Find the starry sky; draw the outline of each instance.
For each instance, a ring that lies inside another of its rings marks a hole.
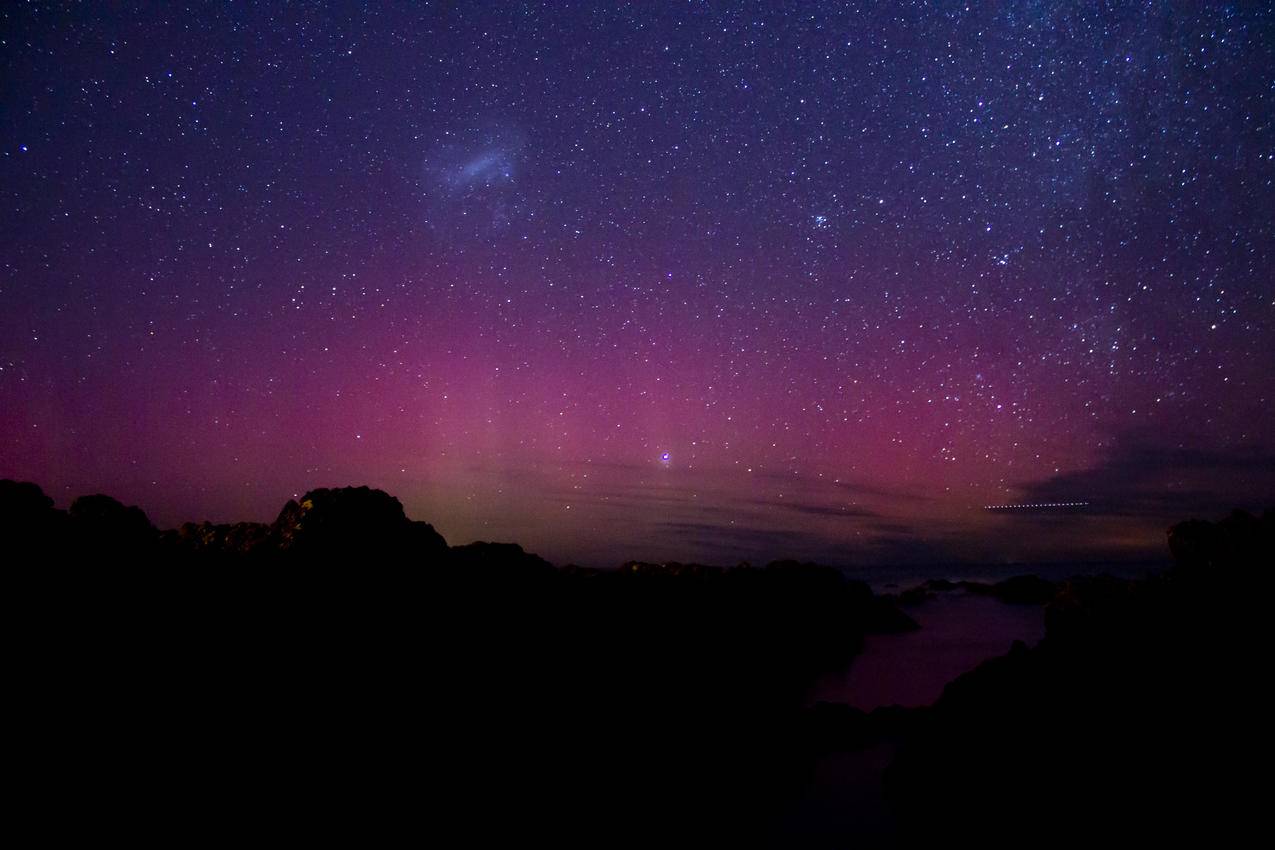
[[[554,561],[609,566],[630,558],[732,562],[794,556],[843,565],[1160,557],[1168,522],[1275,503],[1275,9],[1266,3],[940,2],[207,4],[4,4],[0,17],[0,475],[39,482],[63,507],[76,495],[102,491],[143,507],[157,524],[273,518],[285,500],[314,486],[381,486],[452,541],[514,540]],[[1082,507],[987,510],[988,505],[1084,503]]]

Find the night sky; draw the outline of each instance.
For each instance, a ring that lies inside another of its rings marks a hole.
[[[286,499],[313,487],[365,484],[386,489],[453,543],[512,539],[554,561],[606,566],[631,558],[734,562],[796,555],[838,564],[1160,557],[1169,522],[1275,502],[1275,9],[1264,3],[1006,3],[667,3],[209,4],[5,4],[0,19],[0,476],[36,481],[64,507],[76,495],[101,491],[144,508],[154,521],[272,519]],[[987,504],[1086,503],[1083,507],[987,510]]]

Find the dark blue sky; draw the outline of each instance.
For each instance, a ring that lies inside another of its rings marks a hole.
[[[1275,13],[1268,4],[1008,2],[1004,3],[514,4],[6,6],[0,13],[0,475],[37,480],[59,500],[99,490],[139,504],[158,520],[268,518],[292,493],[320,485],[368,483],[385,488],[456,543],[483,536],[519,540],[555,559],[609,564],[630,556],[730,559],[802,554],[843,561],[1140,556],[1162,552],[1164,523],[1183,516],[1265,504],[1275,489],[1275,417],[1270,416],[1275,341]],[[1044,497],[1092,504],[1061,516],[989,515],[982,506]]]

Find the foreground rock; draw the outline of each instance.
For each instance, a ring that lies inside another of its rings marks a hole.
[[[42,730],[43,751],[27,779],[51,800],[73,800],[81,817],[103,829],[173,835],[197,822],[228,838],[257,828],[262,812],[289,830],[357,843],[398,840],[404,831],[521,842],[530,836],[594,846],[640,843],[748,844],[783,799],[797,791],[810,751],[802,735],[802,699],[817,674],[846,665],[870,630],[907,628],[911,621],[835,569],[781,561],[761,569],[638,564],[616,571],[560,569],[512,544],[478,543],[450,548],[429,524],[408,520],[398,499],[369,488],[319,489],[285,505],[274,523],[193,524],[158,534],[142,512],[101,496],[78,501],[63,513],[36,486],[0,483],[5,540],[28,567],[53,562],[66,569],[29,572],[57,579],[26,591],[18,707],[24,729]],[[62,545],[67,540],[92,541],[91,549]]]
[[[1140,582],[1095,577],[1066,583],[1047,609],[1047,637],[1035,648],[1019,647],[953,682],[913,732],[888,775],[888,786],[908,842],[939,841],[1001,846],[1073,841],[1092,843],[1205,840],[1228,843],[1256,824],[1265,804],[1246,767],[1271,757],[1271,738],[1263,705],[1269,644],[1270,564],[1275,563],[1275,524],[1269,511],[1262,520],[1238,514],[1218,524],[1194,522],[1173,527],[1169,538],[1179,566],[1170,574]]]

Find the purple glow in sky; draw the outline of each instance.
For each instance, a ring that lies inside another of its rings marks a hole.
[[[611,566],[629,558],[725,561],[800,556],[839,564],[1160,556],[1169,521],[1267,505],[1275,492],[1275,13],[1259,6],[935,3],[685,4],[464,4],[360,10],[245,4],[199,10],[12,5],[1,11],[0,475],[37,481],[60,502],[98,490],[142,506],[155,521],[270,519],[288,497],[312,487],[368,483],[401,497],[410,516],[434,523],[449,540],[512,539],[552,560]],[[1080,502],[1084,510],[987,512],[986,504]]]

